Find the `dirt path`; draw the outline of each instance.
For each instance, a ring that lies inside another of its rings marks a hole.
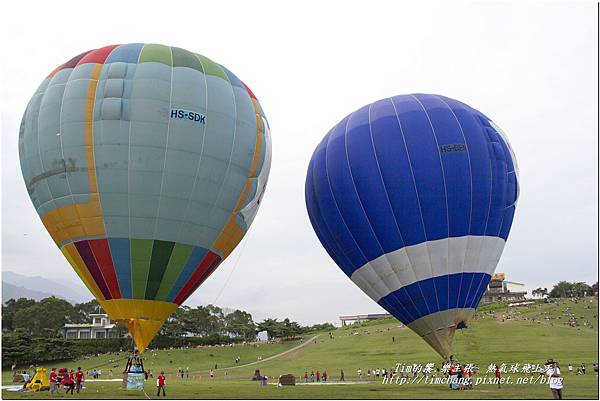
[[[235,366],[221,368],[212,370],[216,371],[220,371],[241,368],[258,364],[269,361],[295,351],[304,347],[312,343],[316,339],[321,335],[315,335],[298,345],[294,347],[282,352],[263,359],[259,360],[253,362]]]

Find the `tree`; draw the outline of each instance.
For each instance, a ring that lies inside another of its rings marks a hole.
[[[275,319],[270,319],[270,318],[264,320],[257,325],[257,329],[259,332],[266,331],[268,339],[271,339],[276,338],[279,330],[279,322]]]
[[[90,314],[99,313],[104,313],[99,303],[94,299],[84,303],[75,304],[73,308],[75,312],[74,320],[75,318],[77,323],[91,322]]]
[[[577,282],[572,284],[572,296],[579,297],[583,297],[594,294],[593,293],[593,291],[591,287],[587,284],[583,282]]]
[[[331,331],[336,329],[336,328],[333,324],[329,323],[324,323],[320,324],[316,324],[312,326],[308,327],[305,327],[305,332],[312,331],[326,331],[324,330]]]
[[[583,297],[594,293],[592,288],[587,284],[583,282],[570,283],[565,281],[561,281],[555,285],[549,295],[550,297],[554,298],[577,297]]]
[[[542,298],[548,295],[548,293],[547,288],[542,288],[540,287],[532,291],[532,295],[535,297],[540,297]]]
[[[303,329],[297,322],[291,321],[287,318],[283,321],[281,332],[282,336],[289,339],[294,338],[298,335],[302,333]]]
[[[162,327],[159,334],[165,336],[172,337],[176,337],[185,336],[186,332],[182,324],[182,321],[189,308],[184,306],[177,309],[167,320]]]
[[[2,366],[8,366],[14,362],[19,363],[27,362],[29,358],[31,338],[25,329],[17,329],[11,332],[7,332],[2,335]]]
[[[14,329],[13,324],[14,315],[15,315],[17,311],[27,308],[36,304],[36,300],[24,298],[19,298],[18,300],[12,299],[8,299],[2,307],[2,327],[3,331],[11,331]]]
[[[254,340],[256,336],[256,326],[252,319],[251,314],[240,310],[236,310],[233,312],[228,314],[224,317],[225,329],[230,336],[241,338],[247,341]]]
[[[598,293],[599,289],[598,291],[598,281],[592,285],[591,288],[591,289],[593,293],[594,294]]]
[[[59,330],[67,323],[70,322],[74,314],[73,306],[67,301],[54,297],[50,297],[42,300],[40,302],[17,311],[14,316],[13,323],[14,328],[21,328],[27,331],[30,335],[40,337],[55,337],[59,334]]]
[[[555,285],[554,286],[551,291],[549,295],[549,297],[554,298],[561,298],[568,297],[572,296],[572,284],[568,282],[564,281],[561,281]]]

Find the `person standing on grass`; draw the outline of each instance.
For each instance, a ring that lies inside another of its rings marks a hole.
[[[322,374],[323,383],[324,382],[328,381],[327,380],[327,372],[324,370]]]
[[[341,370],[340,378],[340,382],[345,382],[344,372],[345,371]]]
[[[307,371],[305,371],[304,378],[304,382],[307,383],[308,381],[308,375]]]
[[[571,363],[569,363],[568,366],[568,370],[571,375],[573,372],[573,367]]]
[[[82,389],[82,385],[84,374],[80,367],[78,367],[76,372],[75,375],[76,388],[78,395],[80,392],[81,387]]]
[[[161,371],[159,376],[158,376],[156,381],[157,387],[157,397],[160,397],[160,392],[162,388],[162,390],[163,396],[166,397],[165,386],[166,388],[166,380],[164,375],[164,371]]]
[[[50,392],[52,398],[55,391],[56,391],[57,377],[56,368],[52,368],[49,376],[50,388]]]
[[[501,386],[500,382],[501,376],[500,368],[496,363],[495,368],[495,375],[498,386],[498,388],[501,388]]]
[[[320,371],[317,370],[316,375],[316,381],[319,382],[320,382],[320,379],[321,375]]]
[[[545,373],[549,380],[549,385],[554,399],[562,399],[562,392],[563,388],[562,379],[559,368],[557,364],[553,359],[549,359],[545,365],[546,369]]]

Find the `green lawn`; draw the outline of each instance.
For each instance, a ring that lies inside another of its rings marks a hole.
[[[397,363],[440,364],[441,360],[418,336],[391,318],[379,321],[344,327],[333,332],[333,339],[325,332],[304,347],[273,359],[249,366],[235,368],[234,358],[239,355],[243,364],[266,358],[299,345],[300,341],[283,344],[267,344],[256,348],[252,346],[218,347],[183,350],[163,350],[146,354],[145,366],[156,372],[163,369],[168,375],[168,398],[507,398],[518,399],[552,398],[547,384],[504,384],[500,390],[493,384],[482,384],[470,391],[449,391],[446,385],[425,383],[400,385],[379,383],[334,385],[314,385],[279,388],[274,385],[263,387],[249,380],[257,368],[271,378],[287,373],[295,375],[298,381],[305,371],[326,370],[335,383],[339,380],[340,370],[344,370],[347,382],[357,380],[357,369],[391,368]],[[565,301],[549,304],[540,303],[528,307],[510,308],[500,304],[483,306],[469,328],[457,333],[454,342],[454,354],[462,363],[475,363],[483,369],[476,377],[485,377],[487,368],[491,363],[522,364],[543,364],[549,358],[553,358],[560,363],[565,385],[564,398],[598,399],[598,377],[593,373],[592,363],[597,362],[598,348],[598,303],[594,299],[592,303]],[[87,382],[87,387],[81,398],[145,398],[145,394],[122,391],[118,382]],[[61,363],[61,366],[90,368],[124,356],[103,355],[77,362]],[[47,398],[49,393],[27,394],[2,391],[3,398]],[[570,363],[578,367],[583,361],[587,366],[587,375],[569,375],[566,367]],[[565,324],[571,312],[582,322],[588,320],[593,326],[571,327]],[[191,379],[174,378],[178,367],[190,367]],[[154,380],[146,381],[148,395],[155,397]],[[217,363],[216,377],[211,380],[207,371]],[[513,382],[525,376],[521,373],[507,374]],[[3,372],[3,383],[8,384],[10,373]],[[119,367],[113,368],[116,376],[123,364],[119,361]],[[104,365],[103,374],[110,368]]]

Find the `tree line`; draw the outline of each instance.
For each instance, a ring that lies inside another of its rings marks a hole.
[[[579,297],[592,296],[598,293],[598,281],[591,286],[583,282],[573,282],[561,281],[553,286],[552,290],[548,292],[547,288],[537,288],[532,291],[532,295],[535,297],[563,298],[572,297]]]
[[[11,299],[2,304],[2,365],[7,366],[16,360],[20,363],[37,363],[65,359],[73,359],[83,355],[106,352],[115,352],[132,349],[132,341],[123,337],[128,331],[126,325],[116,322],[118,338],[104,339],[69,340],[62,338],[62,328],[69,323],[91,323],[90,313],[104,313],[95,299],[85,303],[72,304],[65,300],[54,297],[50,297],[37,301],[25,298]],[[276,319],[266,319],[261,322],[254,322],[251,313],[237,309],[230,312],[212,304],[193,308],[188,306],[179,307],[167,320],[151,344],[149,348],[163,348],[186,345],[210,345],[235,343],[255,340],[259,332],[266,332],[269,339],[292,339],[311,331],[336,329],[331,323],[303,326],[287,318],[280,321]]]
[[[251,314],[241,310],[237,310],[227,313],[220,307],[209,304],[205,306],[198,306],[194,308],[186,306],[179,307],[169,318],[160,331],[160,335],[170,337],[201,336],[201,337],[218,335],[233,339],[248,341],[255,340],[258,332],[266,332],[269,339],[291,339],[308,332],[320,330],[332,330],[336,328],[330,323],[317,324],[309,326],[303,326],[287,318],[281,320],[269,318],[259,322],[254,322]]]

